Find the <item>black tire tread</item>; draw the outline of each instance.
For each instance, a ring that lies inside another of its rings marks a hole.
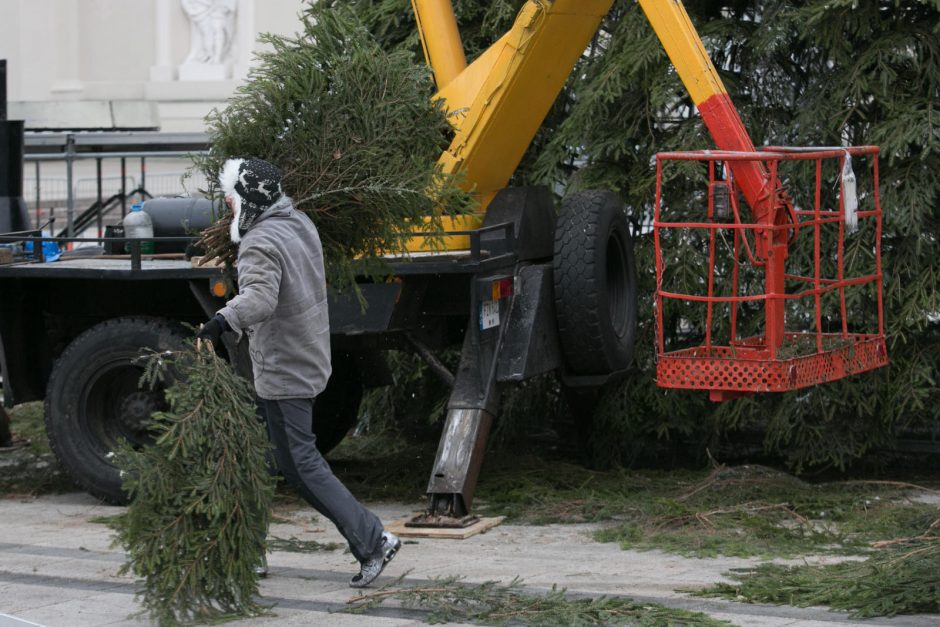
[[[129,316],[110,319],[95,325],[81,333],[72,341],[55,361],[47,385],[47,392],[44,404],[45,425],[50,448],[69,473],[70,477],[81,487],[94,496],[112,504],[125,504],[127,501],[125,493],[103,488],[80,473],[67,458],[60,440],[59,425],[53,423],[57,417],[53,404],[58,400],[53,393],[61,384],[59,380],[72,374],[66,366],[76,359],[75,354],[81,354],[84,344],[91,341],[98,335],[116,333],[119,328],[129,325],[145,325],[157,330],[162,335],[183,337],[180,326],[165,319],[136,316]]]
[[[604,261],[599,258],[597,246],[606,244],[606,233],[599,237],[597,231],[603,220],[603,213],[620,204],[619,199],[611,192],[604,190],[586,190],[573,193],[565,198],[555,231],[553,273],[556,316],[560,340],[567,364],[575,375],[605,374],[624,367],[623,358],[611,355],[611,347],[604,347],[604,325],[609,323],[606,305],[605,285],[600,285],[597,276],[604,276],[597,266]],[[632,353],[632,335],[627,352]]]

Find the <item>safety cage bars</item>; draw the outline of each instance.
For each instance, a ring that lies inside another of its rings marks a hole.
[[[799,148],[769,147],[757,152],[690,151],[658,154],[653,228],[657,285],[654,298],[656,332],[657,382],[660,387],[709,390],[711,400],[722,401],[757,392],[783,392],[832,381],[888,364],[884,328],[881,249],[882,213],[878,190],[878,150],[877,146],[837,148]],[[753,218],[741,215],[746,206],[734,172],[761,167],[767,181]],[[664,164],[683,162],[670,167],[703,179],[707,163],[707,192],[687,179],[672,178],[683,199],[673,205],[663,197]],[[686,278],[690,259],[695,267],[707,268],[708,274],[691,280],[704,294],[683,293],[672,285]],[[793,186],[793,177],[814,176],[815,183],[809,196]],[[852,160],[868,164],[870,177],[856,182]],[[854,273],[863,261],[874,270],[868,274]],[[797,272],[811,268],[811,277]]]

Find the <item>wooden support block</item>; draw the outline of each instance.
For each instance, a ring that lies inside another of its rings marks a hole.
[[[405,523],[409,521],[411,517],[401,518],[386,525],[386,530],[391,532],[400,537],[407,538],[463,539],[485,532],[501,523],[505,517],[500,515],[499,517],[480,518],[477,522],[463,528],[406,527]],[[421,513],[416,511],[415,516]]]
[[[0,265],[13,263],[14,258],[13,254],[11,250],[6,248],[0,248]]]

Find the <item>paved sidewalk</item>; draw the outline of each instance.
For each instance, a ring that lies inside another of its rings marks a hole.
[[[639,601],[704,612],[737,625],[768,627],[798,625],[807,627],[837,624],[923,626],[940,624],[940,615],[849,622],[845,614],[825,610],[743,604],[690,597],[674,590],[707,585],[722,580],[721,573],[757,562],[735,558],[689,559],[657,552],[622,551],[614,544],[598,544],[589,538],[594,524],[533,526],[503,525],[466,540],[408,540],[377,584],[406,573],[404,584],[417,585],[433,577],[459,575],[471,584],[495,579],[507,583],[519,575],[530,592],[544,592],[556,584],[577,595],[623,595]],[[31,623],[55,627],[148,624],[144,619],[130,616],[141,609],[134,601],[134,578],[116,574],[124,559],[122,550],[111,547],[112,534],[105,525],[90,520],[122,511],[79,493],[22,501],[0,498],[0,627],[18,627]],[[236,625],[409,625],[422,624],[426,613],[393,606],[379,606],[365,616],[338,613],[357,593],[346,584],[357,568],[354,558],[344,550],[311,553],[269,552],[271,575],[260,586],[265,602],[276,604],[273,616],[230,623]],[[327,542],[343,541],[330,524],[308,509],[278,511],[278,518],[291,521],[273,524],[270,536]],[[386,522],[409,514],[414,505],[374,503],[368,505]]]

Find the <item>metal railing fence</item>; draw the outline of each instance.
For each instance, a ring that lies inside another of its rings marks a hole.
[[[204,133],[106,132],[28,133],[25,139],[24,172],[33,175],[24,186],[24,199],[35,217],[36,225],[56,220],[55,209],[64,209],[66,225],[59,230],[59,235],[72,237],[95,225],[100,238],[106,220],[116,221],[126,215],[129,203],[161,195],[195,194],[206,187],[205,178],[197,173],[183,183],[183,172],[147,173],[147,159],[173,159],[190,158],[208,152],[208,140]],[[65,163],[66,176],[43,177],[43,164]],[[77,176],[75,170],[76,162],[94,160],[95,177]],[[112,166],[116,162],[118,175],[105,175],[105,162]],[[120,216],[110,215],[119,208]],[[50,226],[50,233],[55,233],[56,227]],[[132,174],[128,160],[134,164]]]

